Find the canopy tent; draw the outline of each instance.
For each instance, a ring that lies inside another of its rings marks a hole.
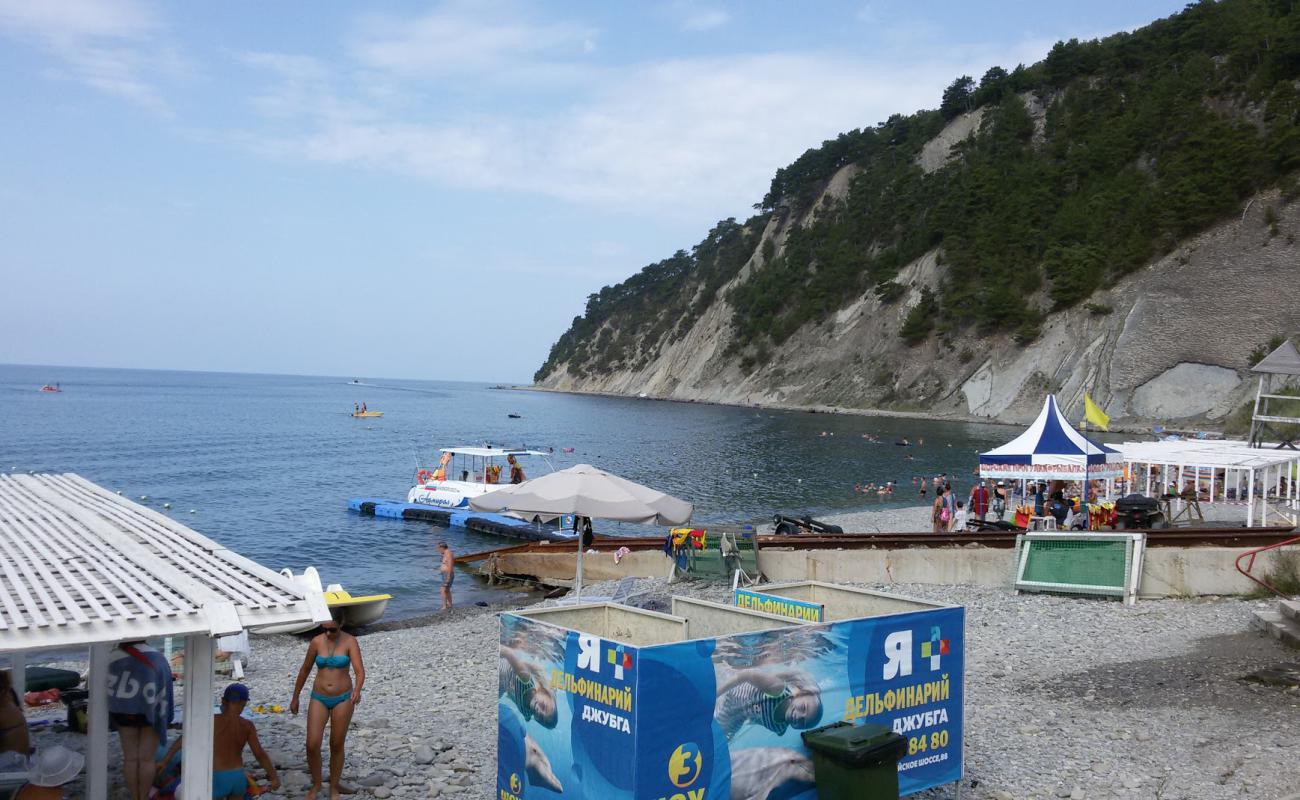
[[[1074,429],[1060,411],[1054,395],[1048,395],[1039,416],[1022,434],[1006,444],[980,455],[980,477],[1003,479],[1068,480],[1100,479],[1116,478],[1121,474],[1123,457],[1118,451],[1090,440]]]
[[[470,499],[470,509],[482,512],[510,512],[523,515],[556,516],[567,515],[643,524],[678,525],[688,523],[693,512],[693,505],[654,489],[633,482],[586,464],[580,464],[541,477],[501,488]],[[576,596],[581,597],[583,537],[579,535],[576,577]]]
[[[161,514],[131,502],[73,474],[56,475],[0,475],[0,656],[8,656],[20,691],[27,653],[89,645],[90,653],[86,798],[100,800],[107,797],[108,737],[107,663],[114,643],[167,636],[186,637],[183,772],[192,777],[212,774],[213,638],[264,625],[326,621],[330,614],[320,593],[309,593],[271,570],[249,560]],[[185,780],[181,800],[211,800],[210,779]]]

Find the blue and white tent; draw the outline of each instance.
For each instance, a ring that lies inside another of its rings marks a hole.
[[[1122,474],[1123,456],[1119,451],[1090,440],[1072,427],[1059,409],[1053,395],[1048,395],[1041,413],[1025,432],[1010,442],[980,455],[980,476],[988,478],[1054,480],[1083,480],[1086,472],[1088,479],[1116,478]]]

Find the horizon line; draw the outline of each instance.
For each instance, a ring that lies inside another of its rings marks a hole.
[[[9,367],[119,371],[165,372],[220,375],[244,375],[272,377],[319,378],[332,378],[358,380],[398,380],[455,383],[495,383],[489,379],[461,379],[427,378],[350,374],[331,374],[276,372],[251,370],[247,371],[204,369],[187,369],[160,367],[140,367],[100,366],[65,364],[44,364],[21,362],[0,362],[0,368]],[[533,382],[521,383],[514,381],[496,381],[495,385],[512,386],[531,386]]]

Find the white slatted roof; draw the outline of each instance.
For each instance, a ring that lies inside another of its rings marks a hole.
[[[1126,462],[1175,466],[1179,465],[1242,470],[1261,469],[1300,461],[1300,452],[1289,450],[1250,448],[1246,442],[1230,440],[1203,440],[1189,439],[1174,441],[1142,442],[1127,442],[1113,446],[1122,452]]]
[[[0,475],[0,653],[152,637],[208,633],[213,636],[232,634],[248,627],[325,620],[329,613],[320,593],[308,593],[270,569],[249,560],[164,515],[134,503],[74,474]]]

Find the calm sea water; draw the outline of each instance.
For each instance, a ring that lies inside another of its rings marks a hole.
[[[913,477],[947,472],[968,487],[977,451],[1005,442],[1014,432],[1007,427],[817,414],[491,389],[484,384],[358,378],[368,386],[349,385],[352,376],[332,378],[0,365],[0,471],[72,471],[161,511],[165,502],[179,521],[276,570],[316,565],[326,582],[339,582],[354,593],[391,592],[390,618],[423,613],[436,608],[435,545],[445,538],[459,554],[511,543],[493,537],[418,523],[360,517],[346,511],[347,498],[362,495],[404,500],[418,464],[433,464],[438,446],[485,443],[554,447],[556,468],[588,462],[696,503],[696,522],[757,522],[777,511],[822,513],[917,502]],[[853,492],[855,483],[898,481],[901,487],[891,502]],[[456,584],[458,603],[491,598],[500,593],[462,577]],[[349,417],[353,403],[363,401],[386,416],[366,421]],[[606,533],[644,534],[650,528],[598,525]],[[40,384],[58,381],[62,394],[41,394]],[[899,447],[892,443],[905,436],[923,446]]]

